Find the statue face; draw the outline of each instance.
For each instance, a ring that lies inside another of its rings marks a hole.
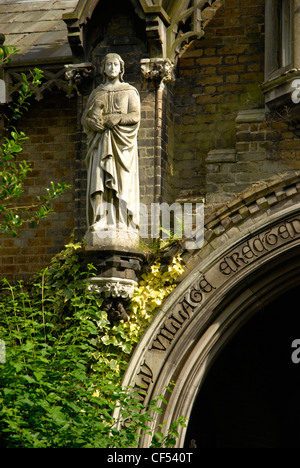
[[[112,79],[117,78],[120,74],[121,70],[121,66],[119,60],[116,58],[108,58],[105,64],[105,73],[108,78],[108,79]]]

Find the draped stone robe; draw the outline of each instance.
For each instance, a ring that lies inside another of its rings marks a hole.
[[[105,224],[96,222],[97,216],[103,216],[103,208],[108,200],[120,201],[126,206],[131,223],[135,226],[139,226],[139,184],[137,136],[140,119],[140,100],[138,92],[135,88],[127,83],[121,82],[113,88],[102,85],[98,86],[90,95],[82,120],[83,127],[88,136],[87,141],[88,149],[86,157],[86,164],[88,169],[87,192],[87,221],[89,229],[94,224],[94,230],[109,229]],[[120,122],[112,128],[105,127],[105,119],[110,114],[120,114]],[[91,119],[104,126],[103,130],[93,131],[90,126]],[[95,195],[100,196],[100,211],[95,212]]]

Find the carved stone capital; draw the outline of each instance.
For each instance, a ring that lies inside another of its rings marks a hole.
[[[131,298],[134,292],[135,287],[138,285],[136,281],[122,278],[112,277],[108,278],[102,277],[94,277],[89,279],[90,283],[89,289],[93,291],[99,293],[103,293],[107,297],[120,298],[127,299]]]
[[[76,88],[79,94],[83,93],[82,92],[82,88],[84,81],[88,79],[93,77],[94,73],[94,67],[92,63],[88,62],[87,63],[69,64],[64,66],[65,70],[65,78],[69,83],[70,88]]]
[[[169,58],[149,58],[147,59],[142,59],[140,63],[141,65],[141,72],[144,79],[148,80],[152,80],[159,83],[165,83],[170,82],[175,80],[174,71],[174,65]]]

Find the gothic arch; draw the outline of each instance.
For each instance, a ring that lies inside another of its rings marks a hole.
[[[223,348],[241,327],[255,314],[275,299],[300,283],[300,217],[299,174],[291,176],[282,176],[257,187],[244,194],[212,216],[206,224],[206,238],[210,238],[200,251],[187,254],[187,273],[171,296],[167,300],[146,331],[135,351],[127,370],[124,380],[124,385],[133,385],[146,389],[145,403],[158,394],[164,394],[169,403],[162,415],[156,415],[153,426],[166,421],[166,428],[181,415],[189,417],[196,397],[210,367]],[[186,430],[181,428],[177,447],[183,447]],[[176,385],[171,395],[164,388],[172,380]],[[149,447],[149,436],[145,435],[141,441],[141,447]],[[215,225],[213,229],[211,224],[214,219]]]

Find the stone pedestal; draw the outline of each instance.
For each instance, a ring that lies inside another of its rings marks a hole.
[[[129,314],[127,310],[127,305],[129,300],[132,296],[135,288],[138,284],[139,279],[142,272],[142,267],[145,257],[143,251],[137,249],[119,246],[105,246],[101,247],[93,246],[87,246],[80,251],[80,260],[83,265],[93,264],[96,269],[96,274],[89,279],[91,289],[106,298],[105,303],[105,307],[110,321],[125,320],[129,320]]]
[[[85,239],[88,246],[95,248],[106,248],[107,250],[112,249],[124,248],[128,249],[134,249],[138,243],[140,238],[138,230],[127,228],[126,230],[122,230],[112,229],[108,231],[97,231],[90,229],[86,232]]]

